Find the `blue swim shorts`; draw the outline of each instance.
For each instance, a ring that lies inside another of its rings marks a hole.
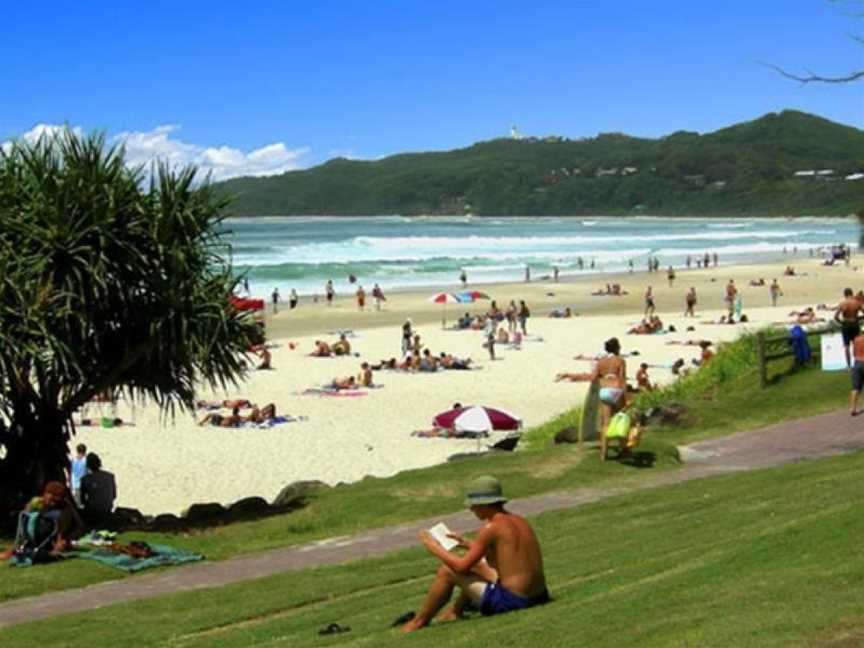
[[[480,609],[482,615],[489,616],[532,607],[549,602],[550,598],[547,590],[534,597],[527,599],[513,593],[498,583],[491,583],[486,586],[481,602]]]

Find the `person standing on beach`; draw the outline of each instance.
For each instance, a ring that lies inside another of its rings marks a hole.
[[[776,278],[774,278],[771,284],[769,289],[771,301],[771,306],[776,306],[778,297],[782,295],[780,287]]]
[[[81,493],[81,479],[86,475],[87,471],[86,461],[87,449],[86,445],[79,443],[76,447],[76,456],[70,461],[69,472],[69,487],[73,500],[77,507],[81,508],[82,504]]]
[[[411,348],[411,343],[413,335],[411,318],[405,320],[402,326],[401,348],[403,357],[407,355]]]
[[[467,272],[463,268],[460,273],[460,277],[459,277],[463,288],[467,288]]]
[[[628,262],[628,269],[630,274],[634,274],[634,264],[633,259],[629,259]]]
[[[861,333],[859,318],[862,312],[863,305],[854,296],[853,290],[847,287],[844,291],[844,298],[838,305],[835,310],[834,319],[840,324],[847,367],[851,367],[850,347],[854,341]]]
[[[365,308],[365,292],[361,284],[356,291],[356,298],[358,310],[363,311]]]
[[[648,318],[649,317],[654,315],[655,309],[655,304],[653,294],[652,286],[649,285],[646,290],[644,297],[645,305],[644,317]]]
[[[379,285],[380,284],[375,283],[373,289],[372,294],[375,301],[375,309],[380,312],[382,302],[386,300],[382,290]]]
[[[577,257],[577,266],[579,270],[583,270],[584,268],[584,263],[583,259],[581,256]]]
[[[328,279],[328,280],[325,286],[325,292],[326,302],[328,306],[332,306],[335,294],[335,288],[334,290],[332,279]]]
[[[530,312],[524,300],[520,300],[519,305],[518,319],[522,330],[523,335],[527,335],[527,320],[530,316]]]
[[[296,308],[299,301],[299,297],[296,289],[292,288],[289,295],[289,309],[292,310]]]
[[[667,277],[670,288],[673,288],[676,275],[673,267],[670,264],[667,271]]]
[[[692,259],[690,254],[688,254],[686,258],[686,268],[689,269],[691,268]]]
[[[719,261],[718,255],[715,251],[713,254],[713,263],[714,267],[717,267],[718,265],[718,259]]]
[[[852,416],[858,416],[861,412],[859,406],[860,394],[864,385],[864,335],[858,334],[853,341],[853,348],[854,364],[851,369],[852,390],[850,394],[850,412]]]
[[[703,263],[703,267],[708,270],[710,262],[710,257],[708,252],[704,252]]]
[[[274,287],[274,289],[271,297],[272,301],[273,313],[278,313],[279,294],[278,287]]]
[[[697,302],[697,296],[695,287],[691,287],[687,292],[685,296],[685,301],[686,307],[685,311],[684,316],[688,316],[695,317],[694,309]]]
[[[526,264],[525,269],[525,282],[528,283],[530,282],[530,266]]]
[[[736,297],[738,292],[733,279],[730,279],[726,287],[725,297],[724,300],[726,304],[728,317],[731,319],[733,317]]]
[[[511,334],[517,330],[518,309],[515,303],[512,299],[505,312],[505,316],[508,326],[508,332]]]
[[[554,265],[553,268],[553,279],[555,283],[558,283],[559,279],[559,269],[558,265]]]
[[[245,277],[243,279],[243,285],[244,291],[247,296],[250,296],[250,288],[249,284],[248,279],[249,278]]]

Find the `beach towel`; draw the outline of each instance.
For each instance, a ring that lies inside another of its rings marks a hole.
[[[308,421],[308,417],[304,416],[295,417],[289,416],[277,416],[257,423],[250,423],[249,426],[261,429],[265,429],[288,423]]]
[[[98,549],[78,554],[80,558],[97,561],[108,566],[129,573],[136,572],[146,569],[159,566],[180,564],[202,560],[204,556],[165,545],[152,544],[150,547],[154,553],[149,557],[145,558],[138,558],[104,549]]]

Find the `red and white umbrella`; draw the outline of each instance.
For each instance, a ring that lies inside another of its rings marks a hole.
[[[439,428],[478,433],[501,430],[508,431],[521,429],[522,422],[517,416],[510,412],[501,409],[483,406],[470,406],[450,410],[436,415],[433,419],[433,425]]]
[[[435,294],[429,298],[430,302],[443,305],[444,309],[442,317],[442,328],[446,327],[446,305],[449,304],[460,303],[458,298],[453,294],[445,292],[441,292]]]
[[[430,302],[440,304],[456,303],[460,303],[456,296],[450,293],[445,292],[435,293],[432,297],[428,298]]]

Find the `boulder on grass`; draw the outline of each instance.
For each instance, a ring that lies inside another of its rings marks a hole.
[[[574,427],[564,427],[555,434],[554,439],[554,444],[573,443],[577,443],[579,439],[579,430]]]
[[[112,522],[118,526],[124,527],[133,526],[138,526],[146,523],[145,517],[139,510],[132,508],[118,507],[114,509],[112,516],[113,518]]]
[[[181,521],[179,517],[170,513],[163,513],[165,514],[160,514],[154,517],[150,524],[150,528],[157,531],[170,531],[178,529],[181,525]]]
[[[325,483],[318,480],[296,481],[283,488],[273,501],[272,506],[279,508],[295,508],[303,505],[310,496],[325,489],[329,488]]]
[[[190,523],[195,523],[205,521],[209,521],[224,515],[226,510],[220,503],[204,503],[202,504],[193,504],[183,512],[182,517]]]
[[[259,514],[269,512],[270,506],[264,498],[257,496],[252,496],[241,499],[233,503],[228,506],[228,512],[232,514]]]

